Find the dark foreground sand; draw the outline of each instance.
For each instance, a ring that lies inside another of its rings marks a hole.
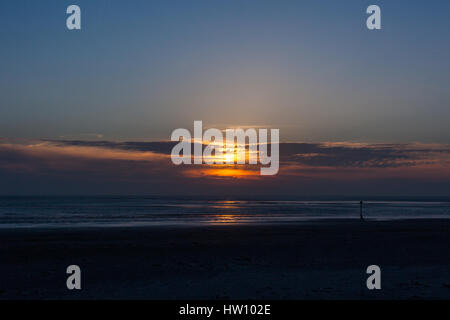
[[[339,221],[323,221],[282,225],[251,225],[247,226],[229,225],[202,227],[170,227],[57,229],[53,230],[0,230],[0,299],[201,299],[371,299],[450,298],[450,220],[426,220],[379,222],[369,221],[343,220]],[[77,263],[82,269],[82,290],[77,292],[66,290],[66,266]],[[366,289],[366,267],[372,264],[378,264],[382,270],[382,290],[374,292]]]

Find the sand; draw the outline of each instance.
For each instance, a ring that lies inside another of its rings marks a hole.
[[[359,221],[355,220],[328,220],[274,225],[225,225],[193,227],[134,227],[58,229],[0,229],[0,299],[423,299],[450,299],[450,220]],[[66,287],[66,267],[73,264],[80,265],[82,272],[82,291],[69,291]],[[366,287],[366,267],[373,264],[380,265],[382,290],[369,291]]]

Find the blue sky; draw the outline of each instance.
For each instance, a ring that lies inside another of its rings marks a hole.
[[[89,194],[126,194],[277,195],[307,196],[312,195],[446,197],[450,186],[450,18],[450,1],[381,1],[193,0],[129,1],[119,0],[61,1],[1,0],[0,7],[0,195]],[[258,168],[236,167],[174,166],[170,160],[171,143],[166,142],[175,128],[192,128],[194,120],[202,120],[205,127],[220,128],[248,126],[280,128],[280,173],[268,179],[258,175]],[[80,5],[82,12],[82,31],[69,31],[66,27],[66,7],[72,4]],[[372,4],[380,5],[382,12],[382,30],[370,31],[366,28],[366,8]]]
[[[449,144],[450,94],[450,1],[238,1],[234,0],[134,1],[101,0],[89,1],[8,1],[0,2],[0,103],[1,107],[0,138],[57,138],[125,140],[141,139],[150,140],[168,139],[173,129],[181,127],[191,128],[194,120],[203,120],[206,125],[221,127],[243,125],[271,126],[281,129],[281,139],[287,141],[437,142]],[[382,11],[382,31],[368,31],[365,26],[365,10],[369,4],[378,4]],[[82,9],[82,31],[68,31],[65,26],[66,6],[77,3]]]

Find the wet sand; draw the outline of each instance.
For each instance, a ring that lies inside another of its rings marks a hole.
[[[225,225],[194,227],[135,227],[56,229],[18,229],[0,230],[0,299],[423,299],[450,299],[450,220],[419,220],[387,221],[327,220],[274,225]],[[66,289],[66,267],[73,264],[80,265],[82,272],[82,291],[70,291]],[[382,290],[369,291],[366,287],[366,267],[373,264],[381,266]]]

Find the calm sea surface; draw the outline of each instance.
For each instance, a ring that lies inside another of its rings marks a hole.
[[[0,197],[0,228],[35,227],[62,227],[166,225],[218,224],[283,223],[321,219],[359,218],[359,203],[355,201],[263,201],[203,200],[156,198],[146,197]],[[450,218],[450,202],[375,201],[364,202],[364,214],[366,218],[379,220],[400,219],[435,218]]]

